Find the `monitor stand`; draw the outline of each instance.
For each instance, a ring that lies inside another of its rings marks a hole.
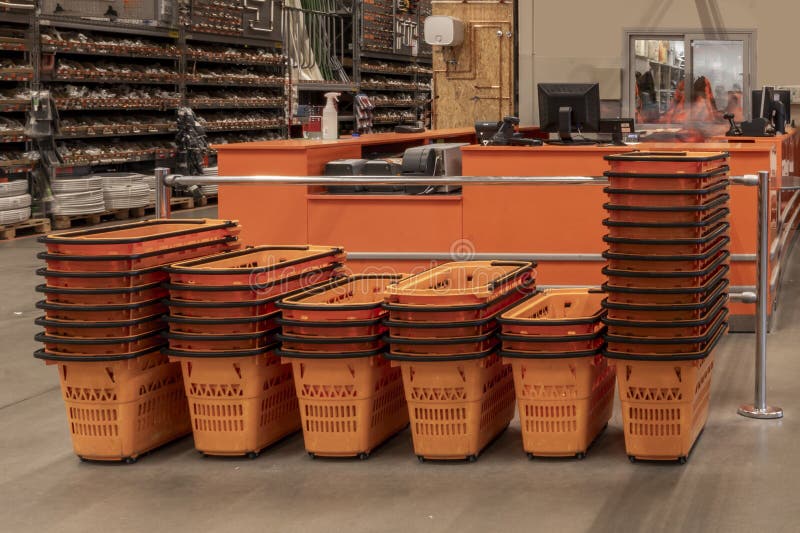
[[[593,145],[597,144],[595,141],[587,140],[586,139],[576,140],[571,135],[572,126],[571,121],[573,111],[571,107],[561,107],[559,110],[559,140],[555,140],[547,141],[547,143],[552,145],[575,146]]]

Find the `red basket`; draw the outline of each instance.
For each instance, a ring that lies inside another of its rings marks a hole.
[[[668,189],[664,190],[615,188],[609,187],[603,189],[608,196],[611,204],[621,206],[652,207],[695,207],[704,205],[718,198],[725,193],[729,185],[729,181],[723,181],[712,186],[701,189]]]
[[[79,255],[55,254],[43,252],[37,254],[37,258],[46,260],[48,270],[55,271],[78,272],[118,272],[147,269],[153,267],[162,266],[179,261],[234,249],[239,246],[236,237],[231,236],[216,240],[138,254],[122,255],[95,255],[91,256]]]
[[[402,275],[356,275],[335,280],[331,282],[285,298],[278,303],[278,307],[284,312],[282,318],[298,324],[306,321],[320,323],[333,321],[344,325],[350,321],[368,321],[383,316],[385,312],[382,307],[386,287],[402,279]]]
[[[705,204],[690,207],[680,206],[676,207],[670,206],[641,206],[619,205],[607,203],[602,207],[609,212],[609,222],[651,223],[688,223],[701,222],[720,208],[727,206],[731,196],[723,194]]]
[[[672,338],[629,336],[607,335],[606,339],[608,344],[607,351],[611,353],[643,356],[669,356],[701,353],[720,336],[727,330],[728,323],[719,319],[710,329],[701,335]]]
[[[318,271],[342,262],[345,257],[344,249],[337,247],[308,246],[261,246],[205,258],[174,264],[167,268],[171,282],[175,284],[223,287],[241,285],[259,287],[263,285],[272,286],[287,278],[297,278],[311,271]]]
[[[252,285],[209,286],[205,285],[167,284],[170,298],[174,300],[200,301],[207,302],[249,302],[268,298],[284,296],[289,293],[312,286],[330,279],[342,265],[335,264],[272,282],[270,284]]]
[[[113,338],[73,337],[66,337],[47,335],[41,332],[35,336],[35,340],[44,344],[46,353],[63,357],[78,356],[106,356],[137,352],[162,346],[165,344],[162,335],[162,331],[158,330],[134,336]]]
[[[730,210],[726,208],[721,208],[713,212],[701,220],[694,222],[661,223],[657,222],[620,222],[607,219],[603,220],[603,225],[608,227],[608,236],[614,238],[621,238],[641,240],[697,239],[707,235],[709,228],[728,221]]]
[[[497,319],[497,314],[490,317],[479,320],[456,322],[451,324],[432,322],[419,322],[387,320],[383,323],[389,328],[390,336],[395,337],[421,339],[430,339],[481,336],[496,330],[498,326]]]
[[[35,290],[46,295],[46,302],[51,303],[89,306],[104,305],[117,305],[134,304],[163,298],[169,293],[162,287],[160,281],[149,285],[118,289],[81,289],[49,287],[45,285],[38,285]]]
[[[701,287],[686,289],[661,289],[657,288],[649,289],[638,288],[634,289],[612,286],[608,284],[603,284],[603,289],[606,293],[608,302],[614,304],[655,305],[674,305],[698,303],[705,300],[722,286],[729,287],[729,281],[726,277],[730,268],[725,265],[714,277]]]
[[[566,353],[597,350],[603,346],[605,329],[601,329],[596,332],[585,334],[548,336],[542,335],[511,335],[501,334],[499,338],[502,342],[502,352],[533,353]]]
[[[719,301],[727,301],[727,286],[723,285],[701,302],[689,304],[657,305],[631,304],[613,304],[604,300],[602,304],[607,311],[607,317],[614,320],[641,321],[653,320],[658,321],[667,321],[696,320],[706,315],[708,311],[718,305]]]
[[[143,270],[126,272],[96,272],[89,274],[77,272],[64,272],[52,271],[42,268],[36,271],[37,275],[45,277],[47,287],[79,289],[120,289],[147,285],[164,281],[169,277],[161,267]]]
[[[529,262],[475,261],[446,263],[386,287],[386,299],[388,303],[409,306],[478,305],[487,303],[512,290],[530,285],[534,279],[534,264]]]
[[[281,341],[283,350],[305,353],[357,353],[369,352],[383,348],[385,345],[382,335],[377,335],[365,337],[348,337],[342,338],[310,337],[280,334],[276,338]]]
[[[169,349],[187,352],[226,352],[258,349],[275,343],[276,330],[252,333],[218,335],[212,334],[204,334],[166,333],[165,337],[169,340]]]
[[[384,303],[384,308],[389,311],[389,320],[394,321],[425,323],[436,325],[452,325],[458,323],[477,321],[492,317],[504,311],[536,290],[532,280],[531,285],[516,287],[495,299],[485,303],[464,305],[411,305]]]
[[[187,318],[176,316],[165,317],[165,321],[169,324],[170,333],[198,334],[210,334],[214,335],[260,333],[275,330],[279,325],[277,321],[280,312],[274,312],[269,314],[242,319],[238,318],[205,319]]]
[[[632,238],[604,236],[603,240],[607,243],[610,252],[646,255],[652,254],[657,255],[689,255],[702,253],[718,239],[729,236],[730,223],[724,222],[712,226],[697,238],[642,239]]]
[[[289,320],[280,318],[276,321],[282,328],[283,334],[307,337],[335,338],[365,337],[384,334],[388,329],[384,326],[382,317],[368,320],[349,320],[340,322],[334,321],[314,322],[299,320]]]
[[[130,255],[163,250],[177,247],[222,239],[239,233],[240,229],[235,221],[200,219],[166,220],[160,219],[129,223],[103,228],[94,228],[44,236],[37,240],[46,244],[48,253],[75,255]]]
[[[690,183],[682,183],[678,186],[673,187],[672,183],[680,180],[680,175],[687,174],[692,175],[719,172],[727,172],[727,161],[730,155],[726,152],[631,152],[606,156],[605,160],[609,162],[611,169],[610,173],[630,173],[638,177],[650,175],[654,173],[669,175],[671,179],[658,181],[666,181],[670,184],[661,184],[663,188],[683,188],[687,189],[700,188]],[[611,185],[615,187],[622,187],[623,185]]]
[[[720,270],[727,266],[730,258],[730,252],[726,251],[721,253],[715,261],[702,270],[692,271],[635,271],[612,269],[604,267],[601,272],[608,277],[608,284],[621,287],[636,288],[657,288],[670,289],[702,287],[717,276]]]
[[[593,334],[602,329],[601,317],[605,314],[600,304],[605,296],[603,292],[586,288],[575,289],[551,289],[533,295],[501,315],[498,320],[502,327],[502,333],[507,335],[544,336],[560,336]]]
[[[493,349],[500,343],[495,330],[490,333],[475,337],[424,339],[385,337],[390,346],[391,355],[414,356],[445,356],[469,353],[483,352]]]
[[[692,255],[648,255],[624,254],[609,252],[603,252],[603,257],[608,260],[608,269],[637,272],[669,272],[700,271],[715,263],[723,251],[728,250],[730,243],[730,237],[724,237],[708,250],[700,254]]]
[[[667,338],[679,338],[699,336],[704,334],[718,322],[725,320],[729,313],[724,301],[719,301],[701,317],[697,319],[664,322],[659,320],[623,320],[604,318],[609,335]]]
[[[101,322],[114,321],[135,320],[162,314],[168,309],[160,299],[133,304],[96,306],[92,306],[61,304],[52,304],[42,301],[36,302],[36,307],[45,311],[45,315],[47,319],[83,322]]]
[[[164,329],[165,325],[160,314],[140,319],[111,322],[81,322],[61,320],[52,320],[41,317],[37,318],[34,323],[45,328],[45,334],[49,336],[87,338],[111,338],[137,336]]]

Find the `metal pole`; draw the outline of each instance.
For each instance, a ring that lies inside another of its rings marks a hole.
[[[758,230],[757,275],[756,328],[755,394],[754,403],[742,405],[738,410],[739,415],[759,419],[774,419],[783,417],[783,410],[779,407],[771,407],[767,405],[766,394],[766,365],[767,343],[767,329],[769,298],[769,258],[770,254],[769,237],[769,172],[759,172],[758,195]]]
[[[157,218],[162,219],[169,219],[171,214],[171,186],[166,183],[166,178],[169,174],[169,168],[159,167],[155,169],[156,186],[155,213]]]

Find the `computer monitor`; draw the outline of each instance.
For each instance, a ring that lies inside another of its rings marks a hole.
[[[600,107],[599,84],[542,83],[538,85],[538,93],[540,128],[547,132],[558,132],[561,144],[588,144],[592,141],[575,141],[570,134],[574,131],[582,132],[598,132],[600,119]]]
[[[618,146],[626,146],[625,139],[629,134],[636,133],[635,126],[635,120],[630,118],[605,118],[600,120],[598,132],[600,133],[611,134],[611,144]]]
[[[778,90],[766,85],[763,89],[752,91],[752,118],[764,118],[772,122],[774,120],[773,115],[773,111],[781,111],[782,117],[776,117],[781,124],[775,124],[776,130],[785,133],[785,125],[791,123],[791,92],[788,90]],[[782,106],[775,105],[776,101],[781,103]],[[783,107],[779,110],[775,108]],[[766,93],[766,99],[763,97]],[[764,105],[765,101],[767,105]]]

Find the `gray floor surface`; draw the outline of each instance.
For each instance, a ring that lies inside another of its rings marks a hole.
[[[800,320],[798,247],[784,281],[783,304],[769,340],[769,398],[786,409],[785,420],[759,421],[737,417],[736,406],[752,397],[754,335],[730,334],[720,347],[713,375],[710,420],[688,464],[629,464],[625,452],[618,405],[609,428],[584,460],[529,460],[522,454],[518,421],[473,464],[417,463],[407,429],[366,460],[312,460],[304,453],[302,437],[298,434],[271,448],[256,460],[203,458],[193,449],[192,438],[185,438],[140,459],[136,465],[82,463],[73,455],[55,370],[33,358],[37,293],[33,287],[42,280],[33,274],[41,264],[34,255],[43,248],[31,237],[0,244],[3,295],[0,299],[0,475],[0,532],[164,531],[377,532],[644,532],[799,532],[800,455],[795,454],[795,438],[800,439],[800,357]],[[182,216],[214,216],[213,207],[182,214]]]

